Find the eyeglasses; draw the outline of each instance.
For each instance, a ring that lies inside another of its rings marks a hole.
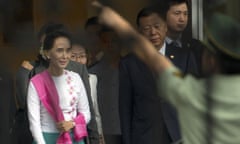
[[[73,60],[80,59],[87,58],[87,54],[83,53],[82,54],[80,53],[81,54],[73,53],[71,55],[71,59]]]
[[[151,31],[153,29],[155,29],[161,31],[164,29],[165,24],[162,24],[158,23],[153,25],[148,25],[140,28],[144,31],[143,32],[147,33]]]

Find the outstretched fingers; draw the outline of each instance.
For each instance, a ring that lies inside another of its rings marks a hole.
[[[101,3],[96,0],[92,0],[92,2],[91,2],[94,7],[99,8],[101,9],[103,6]]]

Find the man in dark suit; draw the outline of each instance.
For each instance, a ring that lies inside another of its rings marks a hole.
[[[169,144],[173,142],[179,141],[181,137],[176,113],[174,109],[166,102],[162,99],[158,97],[155,79],[156,77],[150,69],[140,60],[134,54],[130,54],[120,61],[120,78],[119,101],[121,126],[124,144]],[[161,54],[166,56],[173,61],[173,63],[185,72],[190,71],[190,69],[194,63],[192,63],[192,57],[188,51],[184,49],[179,50],[175,47],[165,43],[165,39],[167,31],[167,26],[165,22],[165,16],[151,8],[144,8],[139,13],[137,17],[137,23],[140,33],[146,37],[155,47]]]
[[[97,76],[98,80],[97,89],[99,109],[100,115],[101,113],[102,123],[102,127],[104,138],[106,144],[121,144],[121,133],[120,124],[118,98],[119,100],[119,91],[118,93],[119,87],[119,79],[118,74],[119,76],[119,71],[118,66],[120,58],[120,54],[118,46],[120,46],[116,42],[117,37],[115,33],[110,29],[106,27],[102,27],[99,34],[102,45],[102,50],[104,54],[100,61],[90,68],[89,71]]]
[[[189,0],[166,0],[163,6],[161,7],[164,9],[166,16],[166,21],[168,28],[167,36],[166,39],[166,43],[169,44],[174,43],[175,47],[187,49],[194,55],[196,63],[197,63],[197,73],[192,73],[197,76],[201,76],[202,75],[201,68],[201,59],[202,55],[203,47],[202,43],[198,40],[191,37],[185,35],[187,24],[188,26],[188,21],[190,12],[189,9],[190,9]]]
[[[12,123],[12,108],[16,108],[14,106],[13,86],[13,79],[12,75],[9,70],[6,69],[8,68],[6,65],[2,64],[4,62],[1,58],[0,60],[1,61],[0,65],[0,70],[1,68],[0,75],[0,112],[1,116],[0,123],[0,133],[1,143],[8,144],[10,143],[10,135]]]

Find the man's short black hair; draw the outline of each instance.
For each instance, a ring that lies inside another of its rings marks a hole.
[[[186,3],[186,4],[189,9],[190,5],[190,1],[188,0],[166,0],[166,3],[164,7],[165,7],[165,8],[166,13],[170,8],[172,6],[178,4]]]
[[[171,6],[172,7],[174,5],[176,5],[184,3],[186,4],[188,9],[190,10],[191,6],[191,1],[189,0],[150,0],[152,1],[151,8],[152,6],[154,10],[155,10],[162,15],[166,15],[163,17],[166,17],[167,13]]]
[[[84,28],[86,29],[88,26],[93,25],[99,25],[98,18],[97,16],[93,16],[93,17],[88,18],[85,24]]]
[[[141,9],[137,15],[136,22],[137,26],[139,27],[140,18],[149,16],[155,13],[158,14],[161,19],[165,21],[166,20],[166,16],[162,10],[160,9],[162,8],[157,9],[157,7],[151,6],[147,7],[146,7],[142,9]]]

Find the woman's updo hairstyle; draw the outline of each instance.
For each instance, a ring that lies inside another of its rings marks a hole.
[[[43,47],[44,52],[45,50],[47,51],[53,48],[54,43],[57,38],[63,37],[68,39],[70,43],[70,46],[72,46],[72,39],[70,33],[69,33],[65,31],[53,31],[55,32],[48,33],[45,38],[44,40]]]

